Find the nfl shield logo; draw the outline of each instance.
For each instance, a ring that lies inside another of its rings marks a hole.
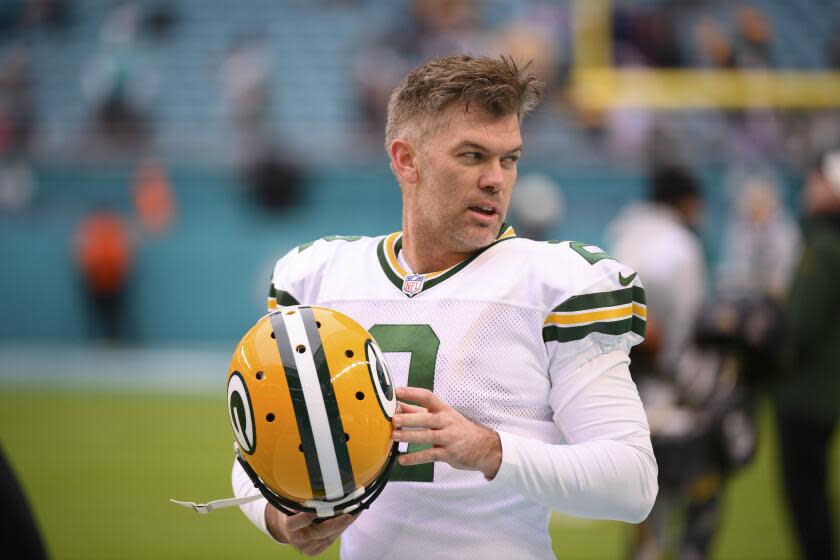
[[[424,276],[419,274],[409,274],[404,281],[402,291],[410,297],[419,293],[422,289],[424,281]]]

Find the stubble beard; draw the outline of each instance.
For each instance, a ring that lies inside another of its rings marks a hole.
[[[496,238],[496,232],[492,227],[482,228],[466,224],[459,227],[455,227],[450,230],[450,242],[454,246],[461,252],[474,252],[484,248],[493,243]]]
[[[434,239],[434,244],[441,244],[451,252],[468,254],[475,252],[488,246],[495,241],[498,231],[493,226],[483,227],[474,223],[466,210],[454,216],[446,212],[447,204],[437,200],[420,201],[419,207],[424,209],[435,208],[431,213],[426,213],[423,223],[435,225],[431,228],[426,228],[426,239]],[[445,192],[442,188],[430,188],[429,191],[438,193]],[[427,235],[434,232],[438,235]],[[432,187],[439,187],[435,183]],[[436,178],[431,180],[438,182]]]

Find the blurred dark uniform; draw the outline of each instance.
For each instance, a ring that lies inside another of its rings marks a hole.
[[[831,441],[840,413],[840,292],[837,285],[840,280],[840,149],[834,155],[833,183],[828,169],[818,169],[810,178],[805,192],[807,217],[805,222],[804,249],[794,280],[787,307],[790,336],[785,364],[773,388],[781,448],[783,477],[793,523],[804,557],[810,559],[835,559],[833,525],[829,499],[828,461]],[[829,158],[824,157],[820,159],[825,164]]]
[[[26,497],[2,448],[0,448],[0,512],[0,548],[10,557],[36,560],[47,558],[46,550]]]

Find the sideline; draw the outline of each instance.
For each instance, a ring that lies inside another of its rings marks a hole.
[[[225,384],[226,372],[232,352],[221,345],[194,347],[122,347],[102,345],[78,346],[55,346],[2,343],[0,347],[0,391],[12,388],[110,392],[172,392],[202,394],[223,393]]]

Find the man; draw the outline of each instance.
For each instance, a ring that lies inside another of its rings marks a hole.
[[[829,467],[830,448],[840,409],[840,369],[838,365],[840,342],[840,324],[836,321],[840,310],[840,298],[835,287],[840,274],[840,147],[824,154],[809,174],[804,191],[805,225],[803,251],[787,303],[790,340],[787,358],[774,388],[773,395],[777,413],[784,484],[795,530],[805,559],[835,558],[834,526],[831,513],[829,473],[834,472]]]
[[[650,356],[659,370],[672,371],[691,338],[693,328],[705,296],[707,269],[703,249],[696,231],[702,218],[703,202],[701,191],[695,177],[682,167],[673,165],[665,165],[654,168],[648,181],[648,200],[632,204],[624,209],[607,229],[607,246],[611,254],[634,268],[644,278],[648,300],[647,337],[639,349]]]
[[[720,520],[723,483],[727,471],[751,458],[755,440],[751,418],[744,407],[744,397],[740,388],[733,387],[738,365],[735,354],[717,340],[722,334],[714,331],[715,344],[704,341],[698,326],[710,323],[717,327],[719,321],[705,316],[713,308],[705,306],[707,265],[701,242],[696,231],[700,226],[703,209],[702,192],[697,179],[687,168],[677,165],[662,165],[654,168],[649,179],[648,201],[633,204],[622,211],[608,230],[608,247],[613,255],[632,266],[644,277],[648,295],[648,338],[634,352],[634,371],[647,412],[660,469],[660,494],[648,520],[639,526],[632,541],[634,558],[706,558]]]
[[[718,518],[719,477],[706,471],[697,472],[698,454],[702,452],[704,438],[696,433],[699,414],[685,406],[678,371],[680,361],[688,350],[705,296],[706,264],[702,246],[695,231],[701,219],[703,206],[700,188],[694,176],[685,168],[673,164],[654,167],[648,180],[648,200],[631,204],[622,211],[608,228],[607,243],[609,252],[630,265],[644,277],[648,302],[647,338],[634,352],[634,374],[645,405],[659,462],[661,491],[649,518],[638,527],[632,541],[632,557],[640,560],[665,557],[704,558]],[[713,523],[699,524],[695,522],[704,511]],[[684,518],[680,531],[674,531],[674,517]]]
[[[327,238],[294,249],[276,263],[268,305],[318,304],[347,313],[371,332],[388,358],[401,405],[394,419],[394,440],[408,445],[382,494],[370,508],[355,519],[347,514],[316,524],[311,513],[285,516],[261,499],[243,507],[250,520],[273,537],[313,556],[326,549],[342,532],[341,553],[343,558],[553,558],[547,524],[551,509],[575,515],[638,522],[646,517],[657,494],[656,469],[645,415],[628,369],[630,347],[643,339],[645,311],[644,292],[636,274],[593,246],[566,242],[536,242],[518,238],[504,221],[522,152],[520,121],[537,103],[541,84],[513,61],[460,56],[437,59],[411,72],[390,98],[385,144],[403,197],[403,231],[379,238]],[[236,464],[232,480],[238,497],[257,492]]]

